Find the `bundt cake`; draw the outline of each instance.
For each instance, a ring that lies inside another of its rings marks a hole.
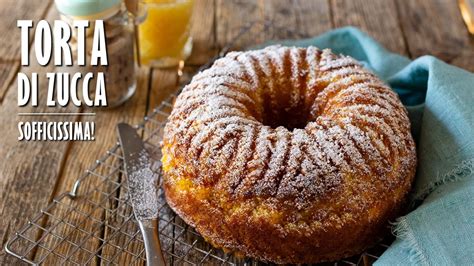
[[[182,219],[197,230],[210,243],[229,252],[276,263],[312,263],[335,260],[359,253],[377,241],[387,228],[388,221],[396,217],[409,190],[415,173],[416,153],[407,112],[395,92],[351,57],[336,55],[326,49],[271,46],[264,49],[244,52],[232,52],[215,62],[212,67],[197,74],[178,96],[164,131],[162,150],[163,185],[168,204]]]

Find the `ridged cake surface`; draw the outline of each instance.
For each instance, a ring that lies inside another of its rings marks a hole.
[[[310,263],[333,260],[356,254],[376,242],[385,230],[388,221],[396,216],[411,185],[416,165],[415,145],[411,135],[407,113],[396,94],[371,72],[365,69],[354,59],[313,47],[303,48],[271,46],[261,50],[231,53],[216,61],[211,68],[196,75],[177,98],[165,129],[162,152],[163,156],[164,187],[168,203],[187,223],[193,226],[213,245],[235,253],[277,263]]]

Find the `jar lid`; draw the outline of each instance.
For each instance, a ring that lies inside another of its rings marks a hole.
[[[121,0],[55,0],[56,8],[64,15],[65,15],[87,19],[93,19],[107,18],[116,13],[120,9],[121,5]]]

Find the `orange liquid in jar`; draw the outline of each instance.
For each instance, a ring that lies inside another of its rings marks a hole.
[[[144,22],[139,26],[140,52],[141,62],[144,64],[151,64],[156,60],[166,58],[182,59],[187,55],[183,55],[185,46],[188,41],[190,28],[190,22],[194,0],[146,0],[147,16]]]

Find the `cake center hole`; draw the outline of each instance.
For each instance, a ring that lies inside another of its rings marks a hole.
[[[291,131],[296,128],[303,129],[307,124],[309,117],[308,108],[304,107],[304,102],[302,99],[297,102],[291,99],[291,90],[287,89],[286,90],[278,94],[273,97],[266,95],[263,100],[264,108],[263,115],[263,119],[262,123],[273,128],[276,128],[280,126],[284,127]],[[274,91],[281,91],[278,89]]]

